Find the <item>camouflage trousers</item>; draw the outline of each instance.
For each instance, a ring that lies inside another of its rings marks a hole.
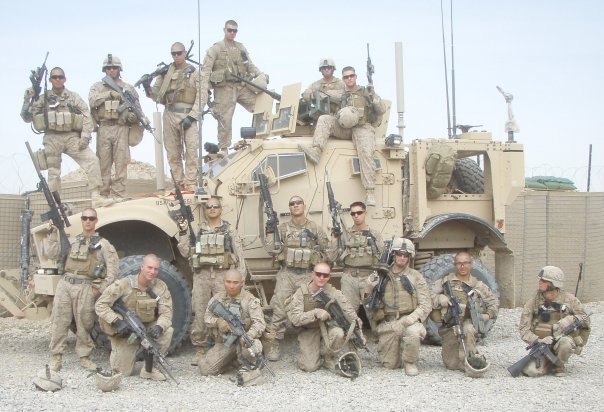
[[[465,371],[465,354],[462,346],[452,328],[440,327],[438,332],[442,339],[441,355],[446,368],[452,370],[458,370]],[[465,345],[468,353],[476,353],[477,333],[470,318],[463,321],[463,327],[465,338]]]
[[[113,372],[120,372],[125,376],[131,376],[134,369],[136,358],[136,353],[140,346],[140,341],[138,340],[131,344],[128,343],[128,338],[124,338],[116,336],[110,336],[111,345],[110,364]],[[170,345],[173,333],[173,328],[170,327],[162,333],[156,341],[162,354],[166,353]],[[147,327],[153,326],[157,323],[155,322],[144,325]]]
[[[335,369],[336,365],[336,354],[341,350],[345,340],[345,334],[343,329],[339,327],[330,325],[327,323],[327,345],[319,327],[307,328],[302,327],[298,335],[299,348],[300,352],[297,361],[298,367],[307,372],[312,372],[318,370],[322,365],[331,370]]]
[[[44,150],[48,166],[48,184],[51,191],[61,191],[61,157],[63,153],[72,158],[86,173],[90,190],[99,190],[101,186],[101,179],[99,163],[98,159],[92,150],[88,147],[83,150],[79,149],[80,136],[80,132],[68,132],[64,133],[56,132],[48,132],[44,135],[43,142]]]
[[[182,134],[181,121],[189,114],[172,112],[166,109],[163,114],[163,133],[164,145],[167,155],[169,166],[173,173],[177,183],[189,189],[197,185],[197,180],[199,167],[198,163],[199,151],[198,123],[194,122],[188,129],[184,130],[184,137]],[[184,159],[184,171],[183,168],[183,157]]]
[[[378,344],[378,356],[379,360],[385,368],[392,369],[400,368],[403,363],[416,363],[419,358],[419,352],[421,341],[426,336],[426,330],[422,323],[417,322],[404,329],[402,336],[397,335],[392,328],[392,322],[400,322],[400,318],[398,321],[389,322],[383,321],[377,326]]]
[[[361,181],[365,189],[374,189],[376,169],[374,156],[375,148],[375,130],[373,126],[368,123],[356,126],[351,129],[345,129],[340,126],[334,115],[322,115],[318,119],[313,138],[313,146],[323,151],[327,141],[330,136],[337,139],[348,140],[352,140],[358,155],[360,166]]]
[[[219,121],[217,133],[218,145],[220,149],[228,148],[232,142],[232,120],[237,103],[244,107],[250,113],[254,111],[256,99],[256,94],[239,83],[227,82],[222,86],[214,88],[214,112]]]
[[[285,300],[291,296],[302,284],[311,280],[310,269],[300,272],[295,271],[288,268],[280,270],[276,276],[276,282],[274,292],[270,302],[272,313],[271,323],[267,328],[267,332],[272,332],[276,333],[276,339],[283,340],[287,325],[287,318],[285,308]]]
[[[571,336],[562,336],[553,346],[552,351],[558,359],[558,365],[552,365],[544,355],[541,359],[540,367],[537,367],[535,359],[531,359],[529,363],[522,370],[523,374],[530,377],[536,377],[545,375],[551,373],[555,366],[564,367],[571,355],[577,353],[577,346]]]
[[[99,159],[102,183],[100,194],[103,196],[115,195],[119,197],[125,197],[126,193],[127,166],[130,161],[130,150],[128,140],[129,127],[122,125],[103,125],[98,127],[97,138],[97,155]],[[112,179],[112,165],[115,165],[115,171]]]
[[[239,364],[256,366],[257,358],[251,355],[250,351],[246,348],[242,347],[240,340],[227,347],[221,339],[217,339],[217,343],[206,353],[199,359],[199,371],[202,376],[217,375],[222,373],[237,359]],[[255,354],[262,353],[262,345],[259,339],[253,339],[254,344],[252,350]]]
[[[76,325],[76,342],[75,351],[79,357],[89,356],[95,345],[90,335],[95,319],[94,305],[95,301],[92,285],[88,283],[72,284],[62,279],[58,283],[54,299],[51,320],[51,337],[49,347],[51,354],[64,354],[67,345],[66,342],[69,330],[73,319]]]
[[[340,281],[341,283],[341,291],[345,296],[352,307],[356,310],[363,302],[364,296],[363,296],[368,285],[368,277],[374,270],[359,268],[360,269],[345,267]]]
[[[221,291],[224,291],[224,273],[227,271],[222,269],[219,270],[205,269],[194,273],[193,277],[192,300],[192,309],[194,313],[194,318],[192,324],[190,335],[191,341],[194,346],[201,346],[207,348],[209,347],[208,336],[208,329],[204,321],[204,317],[211,297]]]

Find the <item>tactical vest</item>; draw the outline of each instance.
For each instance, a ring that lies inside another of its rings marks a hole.
[[[97,108],[92,108],[92,114],[95,120],[98,122],[105,120],[118,120],[120,117],[120,113],[117,111],[121,104],[121,100],[113,100],[109,99],[100,104]],[[106,92],[107,91],[111,90],[107,87],[105,87]]]
[[[563,318],[571,314],[567,305],[554,302],[545,302],[539,306],[536,301],[535,307],[533,309],[533,318],[532,331],[540,338],[542,338],[553,335],[553,325],[555,324]]]
[[[375,244],[375,238],[373,238],[374,245],[372,246],[369,240],[372,236],[369,231],[354,231],[350,233],[346,246],[347,250],[343,262],[346,267],[369,267],[378,263],[379,258],[377,248]]]
[[[39,131],[55,131],[60,132],[81,131],[83,127],[83,114],[77,112],[77,108],[74,107],[72,102],[68,101],[64,93],[59,96],[51,92],[48,95],[43,97],[44,111],[33,116],[33,124],[35,129]]]
[[[242,323],[246,331],[248,331],[251,325],[251,318],[248,311],[244,311],[241,299],[234,299],[227,296],[221,302],[226,309],[231,313],[237,317]]]
[[[361,87],[355,91],[345,91],[341,99],[341,108],[352,106],[357,108],[359,113],[359,120],[358,125],[364,125],[365,123],[369,123],[375,126],[378,119],[377,115],[374,111],[368,99],[365,95],[365,87]]]
[[[208,229],[201,229],[199,233],[194,253],[191,254],[191,267],[194,269],[200,269],[206,267],[213,267],[223,269],[230,268],[230,264],[237,264],[237,260],[233,252],[232,240],[229,231],[230,224],[224,220],[222,225],[214,230]]]
[[[125,305],[129,310],[134,311],[139,318],[144,323],[150,323],[156,320],[158,316],[158,301],[152,297],[145,291],[133,288],[133,292],[124,301]],[[135,278],[139,275],[132,275],[128,278]],[[132,286],[132,280],[130,280],[131,284]]]
[[[284,249],[277,260],[284,261],[287,267],[304,269],[308,269],[315,265],[320,260],[320,255],[316,248],[318,244],[317,228],[315,224],[311,222],[307,222],[306,228],[299,229],[292,225],[290,222],[285,223],[286,233],[284,243]]]
[[[248,73],[247,65],[248,59],[246,51],[240,43],[235,42],[235,47],[227,47],[224,43],[220,43],[220,49],[213,65],[209,80],[214,87],[220,87],[225,85],[227,81],[238,81],[233,78],[229,78],[229,71],[243,77]]]
[[[395,315],[400,316],[408,314],[414,311],[417,306],[417,294],[410,281],[407,276],[404,275],[405,271],[399,274],[393,274],[390,272],[382,300],[384,304],[383,310],[385,315]],[[411,288],[412,293],[409,293],[408,288]],[[406,288],[404,282],[408,283]]]
[[[73,274],[86,276],[92,278],[96,278],[95,271],[97,264],[97,253],[100,253],[100,236],[85,237],[81,235],[77,235],[74,242],[71,246],[70,251],[65,264],[65,272]],[[97,275],[99,277],[104,277],[105,273]]]
[[[184,69],[176,69],[167,73],[164,82],[170,82],[162,99],[162,104],[169,104],[182,103],[194,105],[197,95],[197,90],[191,82],[191,77],[195,71],[195,67],[189,64],[188,63]]]
[[[465,309],[462,315],[463,319],[466,319],[470,317],[469,311],[466,307],[469,298],[468,294],[472,289],[472,287],[461,281],[456,279],[451,279],[446,281],[449,282],[451,286],[452,297],[457,297],[461,306],[462,304]]]

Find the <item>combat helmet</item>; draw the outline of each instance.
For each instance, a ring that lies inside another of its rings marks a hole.
[[[552,283],[554,287],[559,288],[563,288],[564,275],[563,271],[559,268],[554,266],[544,266],[538,274],[538,278]]]
[[[345,377],[353,379],[357,378],[360,374],[362,369],[362,364],[356,352],[347,352],[340,357],[337,363],[337,370]]]
[[[104,392],[109,392],[117,389],[121,383],[122,377],[121,373],[104,372],[100,369],[95,375],[95,380],[97,388]]]
[[[349,129],[355,126],[359,123],[360,117],[359,111],[356,107],[352,106],[346,106],[338,111],[336,115],[339,124],[342,128]]]
[[[49,365],[46,365],[44,369],[41,370],[33,380],[33,382],[37,389],[44,391],[54,392],[62,389],[62,379],[60,375],[56,372],[50,369]]]
[[[392,251],[403,251],[407,252],[410,256],[411,258],[415,257],[415,247],[412,241],[408,239],[400,237],[393,240],[392,247]]]
[[[331,58],[321,58],[320,60],[319,67],[319,71],[324,67],[332,67],[334,71],[336,70],[335,61]]]
[[[475,353],[469,353],[465,360],[465,371],[466,375],[472,378],[481,378],[488,369],[490,365],[486,360],[483,354]]]
[[[123,71],[123,67],[121,61],[118,57],[111,54],[107,54],[104,59],[103,61],[102,72],[104,73],[106,68],[109,67],[119,67],[121,73]]]

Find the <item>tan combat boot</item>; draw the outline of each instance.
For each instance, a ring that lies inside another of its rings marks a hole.
[[[140,373],[140,377],[144,379],[148,379],[156,381],[165,381],[166,377],[157,369],[153,368],[151,372],[147,372],[145,368],[143,367]]]
[[[97,369],[97,365],[88,357],[90,356],[82,356],[84,357],[80,357],[79,362],[81,367],[87,370],[94,371]]]
[[[98,190],[92,190],[91,193],[91,202],[93,207],[95,208],[102,207],[106,207],[111,205],[115,203],[114,199],[109,197],[105,197],[101,196]]]
[[[306,156],[311,163],[316,164],[319,162],[321,155],[321,151],[322,150],[317,147],[310,147],[302,144],[298,144],[299,149],[304,152]]]
[[[374,206],[376,205],[376,201],[375,196],[374,189],[366,189],[366,203],[365,201],[366,206]]]
[[[53,371],[57,372],[61,370],[62,366],[62,355],[60,354],[54,354],[56,355],[52,355],[52,357],[49,363],[49,368]]]
[[[262,341],[263,349],[266,359],[270,361],[279,361],[281,353],[280,350],[279,340],[274,338],[265,336],[265,337]]]
[[[553,373],[555,377],[565,377],[566,375],[566,370],[565,365],[561,365],[563,366],[555,366],[553,370]]]
[[[415,363],[412,363],[404,362],[404,370],[406,375],[409,376],[417,376],[419,373],[418,369]]]
[[[199,363],[202,357],[206,354],[207,350],[205,347],[199,347],[197,351],[192,359],[190,364],[193,366],[198,366]]]

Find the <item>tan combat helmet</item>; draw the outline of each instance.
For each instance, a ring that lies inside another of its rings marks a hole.
[[[319,71],[324,67],[332,67],[334,71],[336,70],[335,61],[331,58],[321,58],[319,65]]]
[[[95,375],[95,380],[97,388],[104,392],[109,392],[117,389],[121,382],[122,378],[122,374],[118,373],[114,374],[110,372],[104,372],[100,369]]]
[[[547,281],[551,282],[554,287],[559,288],[563,288],[564,275],[563,271],[559,268],[554,266],[544,266],[538,274],[538,278]]]
[[[44,391],[54,392],[62,389],[62,379],[60,375],[56,372],[50,369],[49,365],[46,365],[44,369],[41,370],[33,380],[33,382],[37,389]]]
[[[404,251],[408,253],[409,253],[410,257],[413,258],[415,257],[415,247],[412,241],[408,239],[400,237],[393,240],[392,247],[392,251]]]
[[[349,129],[355,126],[359,123],[360,117],[359,111],[356,107],[352,106],[347,106],[337,111],[336,117],[340,126],[345,129]]]
[[[106,68],[109,67],[119,67],[121,73],[123,71],[123,67],[121,61],[118,57],[114,56],[111,54],[107,54],[104,59],[103,61],[102,72],[104,73]]]

